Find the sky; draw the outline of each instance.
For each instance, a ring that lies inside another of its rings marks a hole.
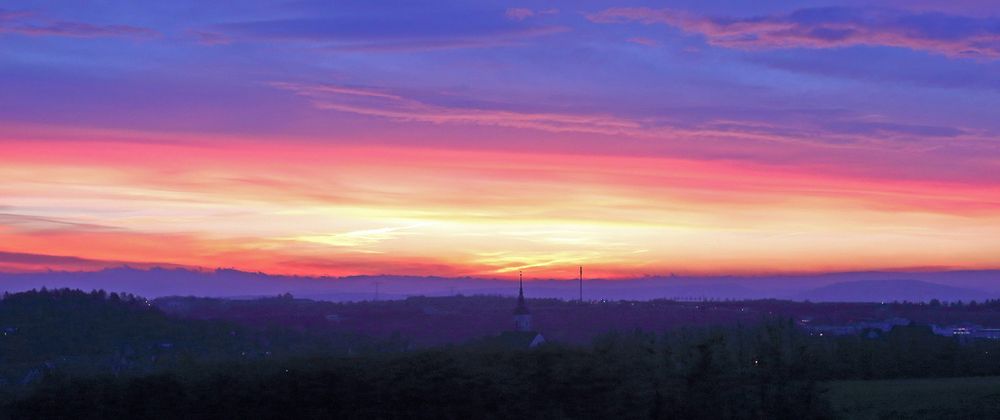
[[[110,266],[227,268],[293,275],[391,274],[508,277],[573,277],[581,264],[594,276],[758,274],[869,270],[1000,269],[1000,10],[993,1],[960,0],[595,2],[591,1],[199,1],[139,2],[128,0],[80,2],[13,0],[0,3],[0,271],[95,270]]]

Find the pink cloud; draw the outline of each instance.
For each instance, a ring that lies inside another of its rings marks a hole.
[[[916,13],[878,9],[827,8],[801,9],[790,13],[744,18],[710,18],[673,10],[638,7],[634,8],[611,8],[587,16],[590,21],[603,24],[637,22],[645,24],[663,24],[676,27],[688,33],[703,35],[711,45],[737,49],[834,48],[857,46],[879,46],[903,48],[934,53],[952,57],[983,57],[993,59],[1000,58],[1000,20],[988,18],[977,18],[931,13]],[[948,27],[948,31],[940,31],[943,26]]]

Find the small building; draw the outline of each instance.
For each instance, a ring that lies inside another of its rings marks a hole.
[[[944,326],[932,325],[932,330],[936,335],[956,337],[963,340],[974,339],[979,339],[1000,340],[1000,328],[990,328],[975,324],[958,324],[956,325]]]
[[[540,333],[533,331],[514,331],[501,333],[498,337],[498,343],[514,348],[523,349],[528,348],[528,349],[537,347],[545,343],[545,339]]]
[[[863,335],[869,338],[874,338],[890,331],[895,327],[900,326],[906,326],[910,324],[910,320],[903,318],[892,318],[881,321],[866,321],[845,325],[814,325],[804,324],[804,326],[811,335],[817,335],[821,336],[828,335]]]
[[[509,350],[528,349],[535,348],[545,343],[545,338],[539,333],[533,329],[533,322],[532,315],[526,304],[524,296],[523,280],[523,276],[519,278],[519,291],[517,305],[513,313],[513,331],[507,331],[498,335],[478,340],[477,346],[495,349]]]
[[[1000,328],[983,328],[977,331],[976,338],[988,339],[995,340],[1000,340]]]

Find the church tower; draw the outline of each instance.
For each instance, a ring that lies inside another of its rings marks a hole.
[[[519,273],[519,290],[518,303],[514,313],[514,321],[515,331],[532,331],[532,317],[525,303],[523,287],[523,274]]]

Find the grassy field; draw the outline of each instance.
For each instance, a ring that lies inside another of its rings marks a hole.
[[[1000,377],[969,377],[961,378],[885,380],[873,381],[838,381],[827,383],[829,389],[828,396],[839,418],[850,419],[1000,419]]]

